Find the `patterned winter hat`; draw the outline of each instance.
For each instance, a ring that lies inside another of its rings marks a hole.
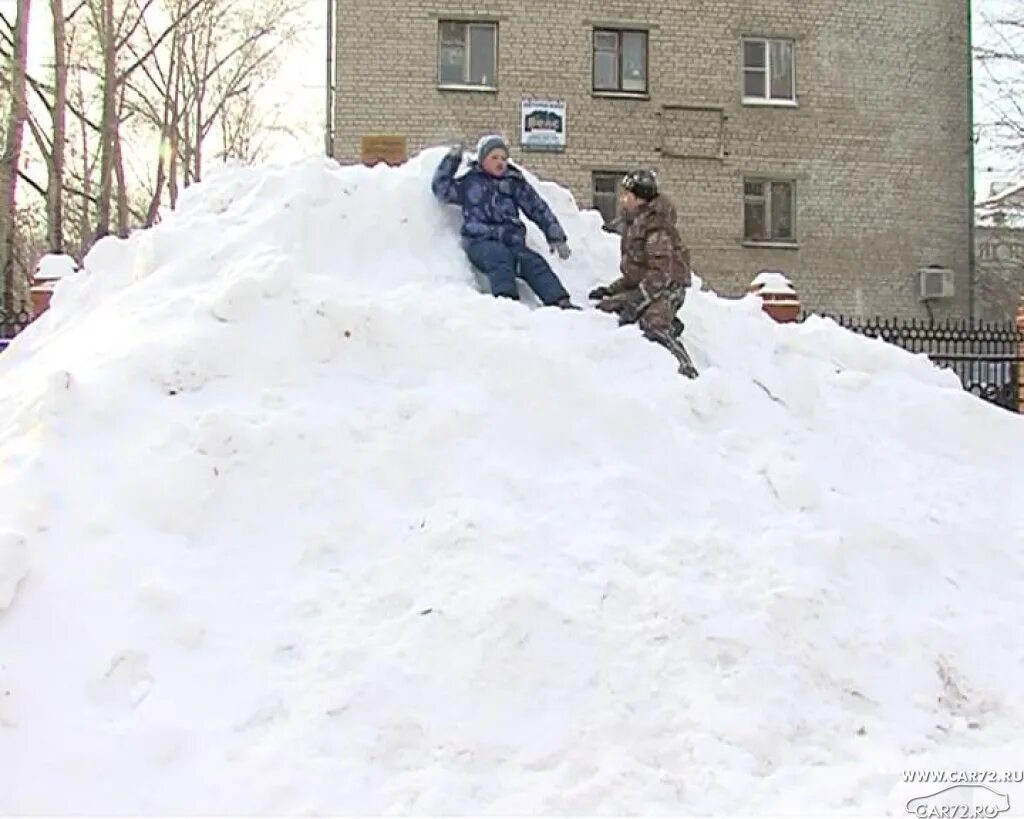
[[[508,146],[505,140],[499,135],[485,135],[478,141],[477,148],[477,161],[481,163],[488,154],[497,149],[502,149],[508,154]]]

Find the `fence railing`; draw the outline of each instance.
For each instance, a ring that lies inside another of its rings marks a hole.
[[[1024,334],[1014,322],[986,322],[957,319],[933,322],[915,319],[877,318],[865,320],[841,315],[827,315],[845,328],[864,335],[881,339],[915,353],[926,354],[936,365],[950,369],[957,375],[965,389],[985,400],[1016,412],[1021,410],[1020,378],[1024,359]]]
[[[31,323],[32,317],[28,311],[23,310],[17,311],[6,311],[0,308],[0,352],[9,344],[11,339]]]

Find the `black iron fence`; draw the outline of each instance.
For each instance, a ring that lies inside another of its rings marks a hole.
[[[999,323],[964,320],[947,320],[943,322],[931,322],[913,319],[858,319],[840,315],[829,315],[832,319],[847,329],[871,337],[879,338],[914,353],[924,353],[937,365],[952,370],[959,378],[965,389],[985,400],[1015,412],[1020,408],[1020,378],[1023,364],[1024,334],[1018,330],[1014,322]]]
[[[9,343],[11,339],[27,326],[32,320],[31,314],[27,311],[6,311],[0,307],[0,350],[3,350]]]

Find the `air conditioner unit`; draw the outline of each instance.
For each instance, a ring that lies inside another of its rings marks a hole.
[[[949,269],[936,267],[919,269],[919,299],[923,300],[952,298],[955,294],[955,284],[954,271]]]

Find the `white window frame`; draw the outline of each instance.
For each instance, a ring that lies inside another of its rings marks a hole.
[[[792,38],[776,37],[743,37],[741,43],[741,60],[742,64],[741,85],[742,100],[744,104],[789,107],[797,106],[796,81],[796,43]],[[773,97],[771,87],[772,61],[772,43],[788,43],[790,50],[789,70],[790,74],[790,97]],[[746,60],[746,45],[752,43],[759,43],[764,47],[765,61],[764,67],[748,67]],[[763,96],[748,95],[746,89],[746,75],[756,72],[763,73],[765,92]]]
[[[442,18],[438,20],[437,35],[437,84],[440,89],[497,91],[498,53],[498,23],[494,21],[480,20],[466,20],[451,18]],[[463,40],[464,60],[462,78],[460,82],[441,81],[441,66],[444,44],[441,38],[442,27],[447,25],[458,25],[464,27],[464,36]],[[470,33],[472,29],[489,29],[492,35],[494,60],[492,68],[493,80],[490,84],[475,83],[471,82],[470,73],[472,63],[471,48],[472,39]]]
[[[791,178],[763,176],[744,176],[742,180],[743,186],[743,241],[745,245],[793,247],[797,245],[797,181]],[[775,236],[771,209],[772,205],[771,185],[783,184],[789,186],[790,208],[790,237]],[[764,206],[764,220],[768,236],[761,238],[749,236],[746,214],[747,203],[755,202]],[[747,194],[748,184],[759,184],[763,186],[762,191],[759,195]]]
[[[647,98],[650,96],[651,79],[650,74],[650,32],[645,29],[596,26],[591,31],[591,84],[592,94],[598,96],[623,96]],[[625,89],[624,66],[623,54],[624,50],[623,43],[624,35],[635,35],[642,38],[644,53],[644,64],[643,89]],[[616,88],[597,88],[597,56],[599,52],[614,53],[616,64]],[[616,39],[616,46],[613,52],[598,48],[597,39],[599,35],[613,35]]]

